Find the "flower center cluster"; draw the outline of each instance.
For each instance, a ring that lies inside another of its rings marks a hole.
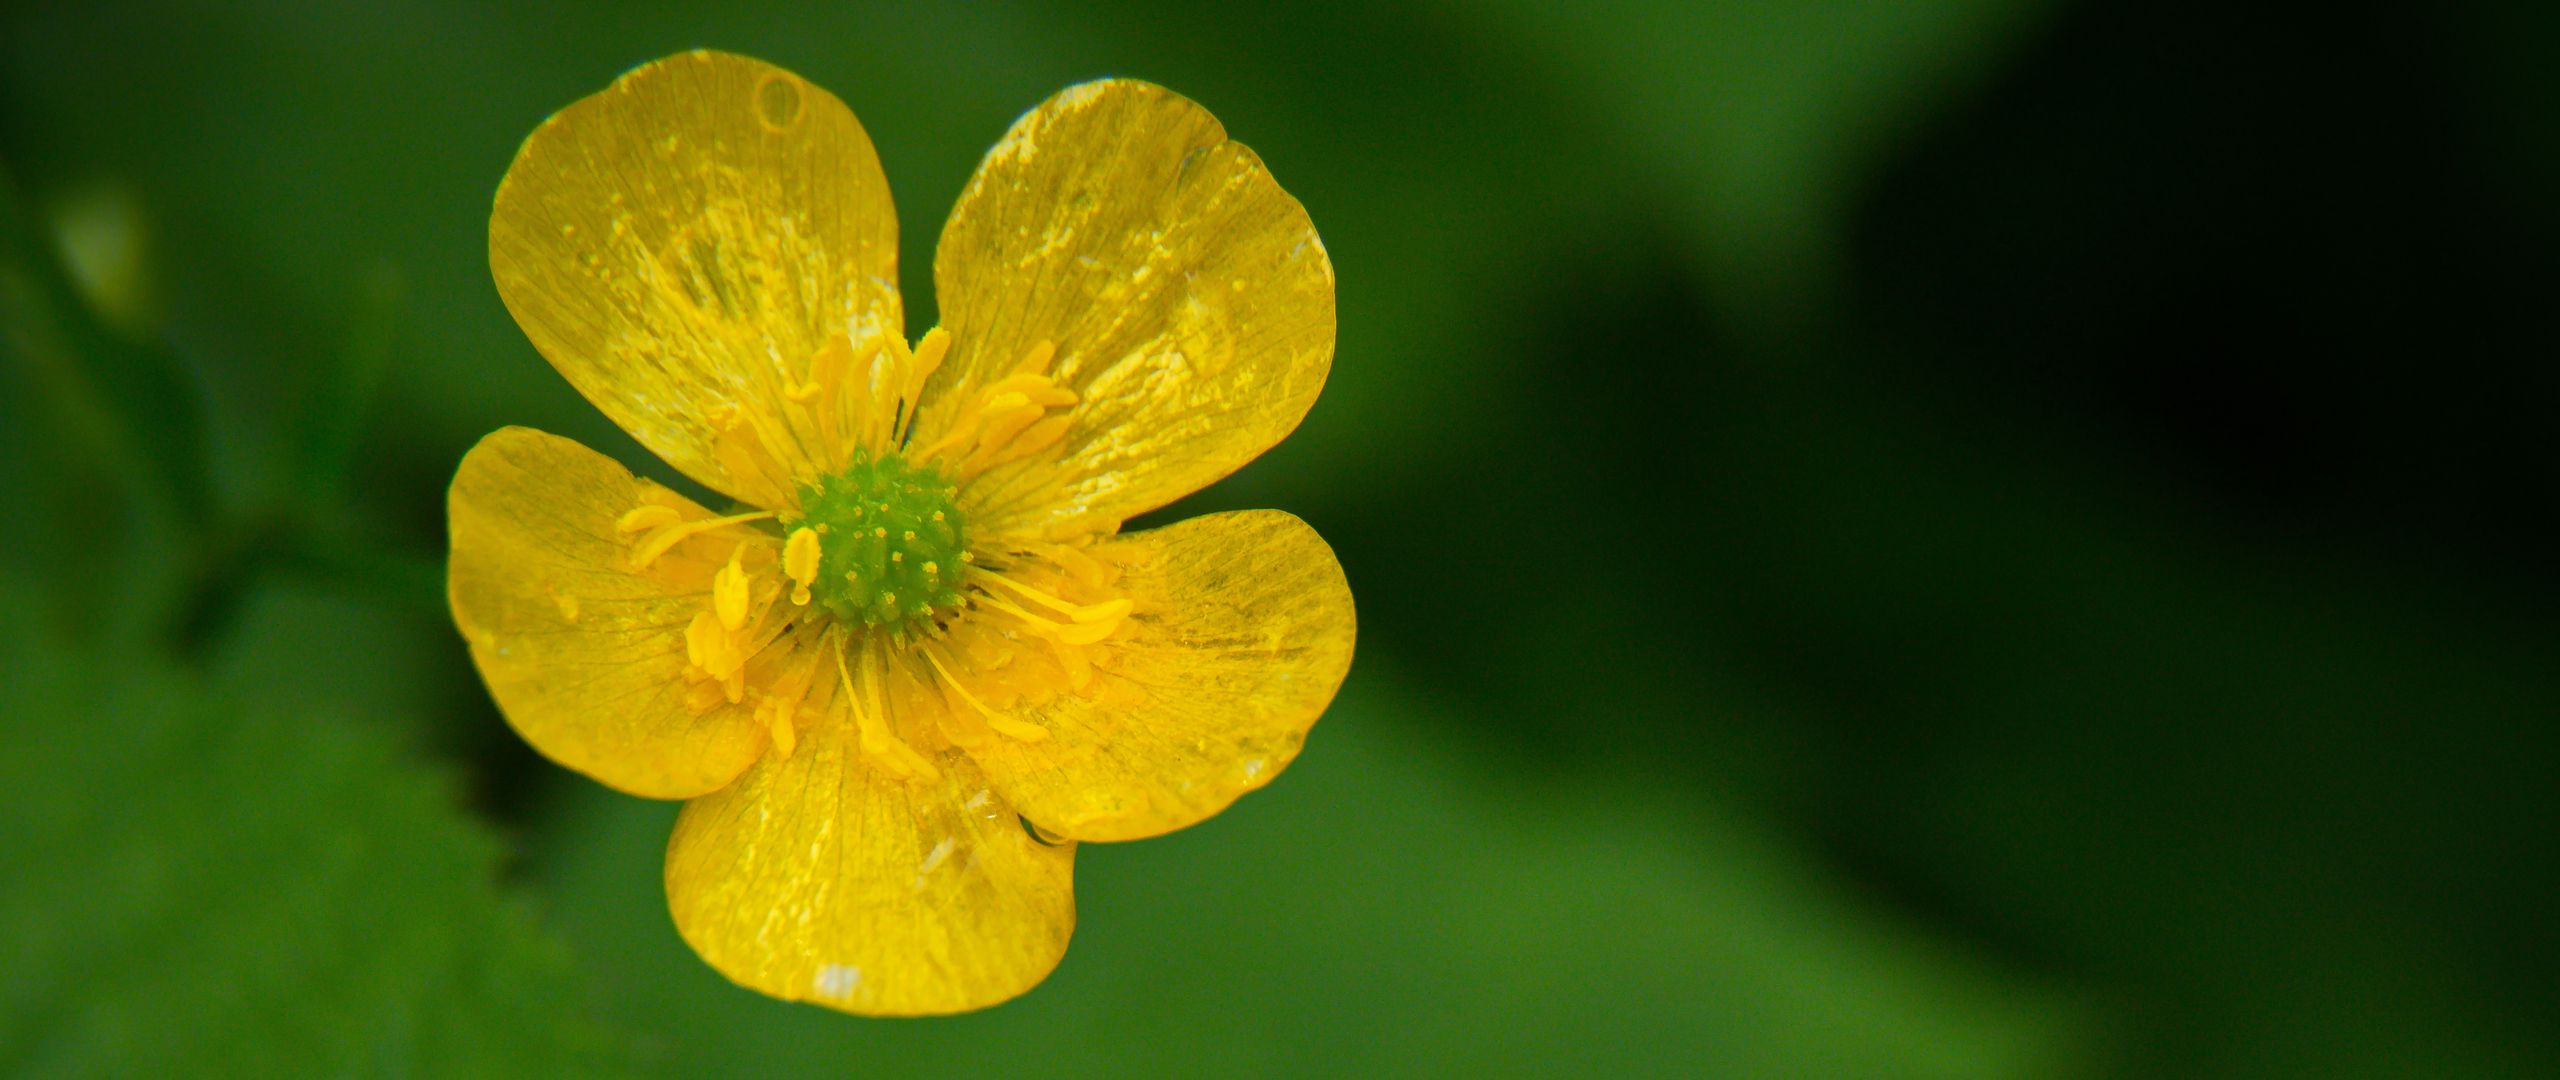
[[[786,522],[785,571],[799,586],[796,602],[816,602],[839,619],[868,626],[906,629],[958,604],[965,563],[963,523],[954,501],[957,489],[938,467],[913,465],[894,453],[855,452],[845,469],[800,490],[801,518]]]

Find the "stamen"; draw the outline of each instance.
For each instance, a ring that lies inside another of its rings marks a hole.
[[[1057,353],[1054,342],[1042,341],[1029,348],[1011,371],[974,393],[951,417],[947,429],[918,456],[929,459],[948,455],[956,459],[953,470],[964,480],[994,466],[1042,451],[1062,439],[1068,427],[1064,417],[1044,419],[1047,410],[1075,404],[1080,399],[1074,391],[1057,385],[1045,372]]]
[[[677,544],[690,537],[728,526],[772,518],[774,514],[767,510],[725,517],[711,518],[661,526],[637,545],[631,555],[632,569],[644,569]],[[624,516],[626,521],[639,511]]]
[[[1053,639],[1051,652],[1058,665],[1066,685],[1072,692],[1084,694],[1093,681],[1093,664],[1087,648],[1073,647]]]
[[[766,475],[774,481],[775,488],[784,498],[802,482],[810,478],[817,454],[801,437],[808,426],[804,423],[795,424],[790,417],[774,410],[744,409],[735,414],[742,420],[752,443],[761,453]],[[758,500],[763,505],[775,505],[777,501]]]
[[[974,471],[984,471],[1025,458],[1051,447],[1062,441],[1074,420],[1073,416],[1061,415],[1048,418],[1033,424],[997,451],[981,453],[973,458]]]
[[[651,503],[642,505],[621,516],[617,522],[617,530],[624,534],[631,534],[675,524],[681,520],[681,513],[675,507]]]
[[[745,626],[750,599],[750,581],[743,567],[743,560],[750,542],[741,542],[734,550],[726,565],[715,576],[713,590],[714,610],[723,626],[728,630],[735,631]]]
[[[775,698],[768,698],[758,706],[758,713],[767,727],[776,762],[787,760],[796,747],[796,731],[792,714],[796,711],[797,703]]]
[[[857,383],[846,425],[849,440],[855,449],[875,449],[893,417],[884,417],[884,411],[894,411],[896,402],[882,400],[894,394],[894,373],[904,371],[911,355],[905,342],[893,333],[887,336],[865,355],[855,377]]]
[[[1081,646],[1095,644],[1108,637],[1117,627],[1117,623],[1080,623],[1062,622],[1034,614],[991,593],[981,592],[977,598],[980,602],[1023,620],[1027,630],[1061,644]]]
[[[811,359],[808,382],[792,389],[789,394],[794,401],[812,404],[811,425],[818,431],[828,468],[840,467],[846,451],[841,424],[843,397],[841,390],[845,374],[856,362],[849,336],[839,333],[831,336]]]
[[[1054,358],[1056,350],[1055,342],[1048,340],[1042,340],[1031,347],[1018,362],[1014,373],[1019,374],[1045,371]]]
[[[938,326],[929,330],[913,351],[912,359],[900,390],[900,398],[903,410],[889,444],[901,447],[908,439],[914,423],[917,405],[924,384],[944,360],[950,345],[950,335]]]
[[[1006,586],[1024,597],[1067,616],[1076,623],[1092,623],[1119,618],[1126,615],[1133,605],[1129,598],[1121,597],[1095,604],[1085,605],[1074,604],[992,570],[973,567],[970,575],[973,579],[990,581]]]
[[[830,336],[810,358],[808,382],[788,386],[787,394],[794,402],[809,403],[818,400],[822,391],[830,389],[853,359],[849,336],[840,332]]]
[[[950,690],[975,710],[994,731],[1025,742],[1038,742],[1047,738],[1049,733],[1045,728],[998,713],[987,706],[965,688],[950,672],[931,647],[918,650],[940,676],[944,687]]]
[[[817,530],[804,527],[793,531],[786,543],[783,555],[783,566],[785,573],[794,583],[790,601],[797,606],[806,606],[812,601],[810,587],[817,577],[823,553]]]
[[[685,634],[689,662],[712,679],[724,681],[743,667],[746,658],[741,652],[734,637],[711,612],[701,612],[689,625]]]
[[[910,779],[939,779],[939,772],[932,764],[889,731],[872,664],[867,651],[863,659],[863,693],[857,700],[844,655],[846,642],[839,640],[836,645],[838,673],[848,707],[853,713],[857,727],[860,749],[890,771]]]
[[[691,716],[702,716],[727,703],[725,683],[718,681],[706,681],[696,672],[688,676],[694,680],[685,690],[685,706]]]
[[[775,663],[779,669],[767,683],[764,696],[758,705],[758,717],[767,727],[777,761],[787,759],[796,746],[796,726],[802,703],[806,700],[817,679],[817,661],[813,659],[794,671],[788,666],[801,650],[794,648],[786,651]]]
[[[1080,547],[1068,544],[1016,538],[1010,545],[1021,553],[1045,559],[1058,567],[1077,583],[1093,588],[1106,588],[1117,580],[1120,571],[1096,558]]]
[[[769,419],[763,409],[743,409],[733,404],[720,406],[708,418],[715,432],[713,456],[741,485],[731,493],[763,505],[780,505],[793,489],[791,472],[775,454],[781,444],[777,437],[778,433],[767,429]]]
[[[711,610],[698,613],[685,630],[689,679],[717,685],[715,698],[704,698],[697,687],[687,704],[697,716],[716,706],[719,697],[734,705],[747,700],[750,666],[756,667],[758,686],[768,685],[773,667],[787,663],[795,649],[784,642],[778,652],[771,652],[795,627],[791,619],[768,619],[767,614],[780,595],[779,586],[768,579],[759,587],[756,579],[745,575],[742,555],[734,555],[731,563],[715,575]]]

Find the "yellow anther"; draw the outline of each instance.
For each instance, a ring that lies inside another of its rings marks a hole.
[[[1076,392],[1057,385],[1046,372],[1057,351],[1053,342],[1043,341],[1028,349],[1013,370],[969,395],[949,419],[944,432],[918,455],[926,459],[951,455],[964,477],[975,472],[969,465],[1008,452],[1008,445],[1041,418],[1045,410],[1074,404],[1078,399]]]
[[[1054,341],[1042,340],[1027,350],[1015,369],[1016,373],[1033,373],[1045,370],[1056,354],[1056,345]]]
[[[1058,386],[1045,374],[1022,372],[1003,377],[987,387],[983,408],[998,409],[1016,407],[1026,404],[1037,404],[1043,406],[1061,406],[1075,403],[1079,396],[1072,390]]]
[[[891,551],[889,560],[893,563],[903,563],[904,551]],[[912,532],[907,535],[912,538]]]
[[[730,474],[731,481],[744,487],[731,487],[730,493],[762,505],[779,505],[786,502],[794,481],[794,473],[776,453],[774,447],[785,445],[790,410],[776,411],[742,409],[734,403],[725,403],[710,410],[704,417],[714,431],[712,450],[714,461]]]
[[[786,760],[796,747],[796,730],[801,706],[811,689],[811,683],[820,676],[815,661],[779,673],[768,682],[758,700],[755,716],[766,727],[771,742],[769,748],[777,761]]]
[[[930,520],[936,522],[940,522],[944,521],[946,516],[944,511],[936,510],[930,516]]]
[[[805,606],[811,602],[810,585],[817,579],[822,553],[818,530],[803,527],[794,531],[786,542],[783,557],[783,566],[786,576],[794,582],[791,599],[794,605]]]
[[[855,361],[849,336],[841,333],[831,336],[810,359],[808,381],[792,390],[791,395],[796,401],[806,402],[815,398],[817,394],[836,385]]]
[[[1082,607],[1071,616],[1077,623],[1089,623],[1116,622],[1127,615],[1133,608],[1133,601],[1127,597],[1119,597],[1111,600]]]
[[[999,733],[1026,742],[1039,742],[1049,737],[1049,732],[1042,726],[1018,720],[986,709],[985,714],[988,724]]]
[[[1060,415],[1042,420],[1029,426],[1016,436],[998,452],[986,455],[984,467],[989,468],[1023,458],[1047,449],[1062,441],[1074,419],[1071,415]]]
[[[943,362],[950,346],[950,334],[939,326],[927,332],[910,354],[906,372],[898,387],[898,398],[904,405],[892,432],[891,443],[903,445],[907,440],[916,417],[916,405],[926,381]]]
[[[675,524],[681,520],[681,514],[676,508],[659,504],[644,504],[622,515],[617,522],[617,530],[622,533],[629,534],[660,528]]]
[[[689,662],[708,676],[717,680],[727,680],[744,667],[745,659],[735,639],[712,612],[701,612],[689,625],[685,634]]]
[[[874,538],[884,538],[888,535],[885,526],[875,526],[873,532]]]
[[[748,547],[748,543],[742,542],[736,548],[727,563],[715,576],[713,586],[714,611],[722,625],[728,630],[735,631],[744,626],[747,618],[750,598],[749,579],[743,567],[743,559]]]
[[[918,385],[940,366],[951,344],[950,334],[939,325],[928,331],[918,343],[914,351],[915,374],[909,380]]]
[[[793,722],[798,703],[775,698],[769,698],[757,707],[767,726],[776,761],[787,760],[796,746],[796,728]]]
[[[1092,624],[1059,624],[1048,635],[1061,644],[1072,645],[1093,645],[1109,637],[1117,629],[1117,623],[1096,623]]]
[[[916,533],[912,530],[906,530],[902,532],[902,540],[911,542],[916,539]]]
[[[928,561],[923,564],[922,570],[929,576],[938,576],[940,572],[938,564],[933,561]]]

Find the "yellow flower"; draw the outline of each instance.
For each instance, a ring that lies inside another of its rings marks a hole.
[[[1225,476],[1286,436],[1318,396],[1335,343],[1333,272],[1305,211],[1203,108],[1158,86],[1118,79],[1071,87],[1023,117],[986,157],[945,225],[933,269],[944,322],[910,346],[902,328],[893,209],[872,145],[842,101],[776,66],[699,51],[647,64],[549,119],[528,138],[499,188],[491,221],[491,267],[505,303],[549,363],[644,447],[735,505],[717,513],[570,440],[520,427],[494,432],[467,454],[450,489],[450,603],[479,670],[515,730],[549,758],[635,796],[686,799],[665,862],[670,908],[683,938],[728,978],[768,994],[869,1014],[938,1014],[983,1007],[1027,991],[1061,958],[1073,926],[1074,843],[1151,837],[1205,819],[1286,767],[1346,673],[1354,642],[1353,602],[1331,549],[1299,519],[1274,510],[1221,513],[1125,535],[1121,523]]]

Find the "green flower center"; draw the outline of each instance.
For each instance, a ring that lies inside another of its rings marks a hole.
[[[814,531],[818,557],[813,580],[807,582],[812,598],[840,619],[876,627],[907,628],[959,603],[965,556],[963,522],[954,501],[957,489],[937,467],[911,465],[895,454],[856,453],[845,470],[800,490],[801,519],[784,523],[787,537],[805,528]]]

